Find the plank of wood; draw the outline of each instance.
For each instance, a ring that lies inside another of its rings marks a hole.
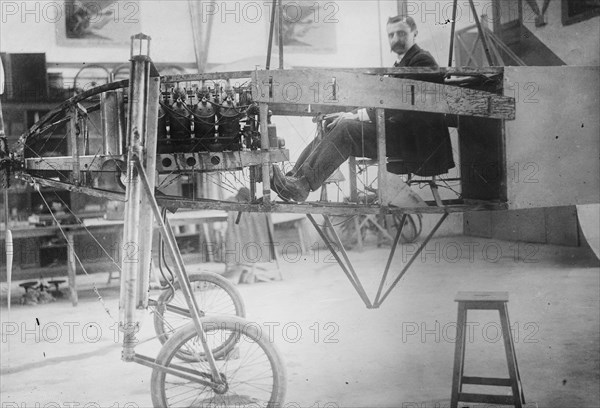
[[[420,213],[437,214],[474,211],[503,210],[507,208],[506,203],[487,201],[449,204],[442,207],[437,206],[433,203],[427,206],[401,207],[370,205],[361,205],[349,203],[335,203],[309,202],[298,204],[285,203],[277,201],[267,204],[254,204],[230,202],[214,200],[194,200],[171,196],[161,196],[156,198],[159,205],[176,208],[205,209],[211,209],[227,211],[288,213],[307,214],[355,215],[360,214],[416,214]]]
[[[72,192],[76,192],[96,197],[104,198],[117,201],[125,201],[125,194],[88,187],[80,186],[76,186],[70,183],[52,180],[31,176],[24,173],[18,173],[17,177],[29,183],[35,183],[44,186],[55,188],[64,189]]]
[[[303,105],[318,104],[333,106],[355,106],[429,112],[511,120],[515,118],[515,98],[454,86],[407,79],[368,75],[338,71],[314,70],[283,70],[281,71],[254,71],[252,93],[254,100],[259,102],[297,104]]]
[[[260,151],[227,151],[223,152],[172,153],[159,154],[157,158],[157,168],[159,172],[188,171],[204,171],[227,170],[261,164],[265,155]],[[23,168],[30,170],[43,171],[72,171],[75,160],[74,156],[60,156],[58,157],[32,158],[25,158]],[[79,166],[87,171],[103,171],[110,162],[117,160],[122,162],[126,161],[126,155],[77,155]],[[267,156],[271,163],[289,161],[289,150],[274,148],[269,150]]]
[[[161,76],[161,83],[171,83],[178,82],[199,81],[216,80],[235,79],[239,79],[250,78],[254,71],[231,71],[227,72],[213,72],[209,73],[189,74],[180,74],[165,76]]]
[[[450,76],[492,76],[501,74],[505,71],[503,67],[441,67],[437,68],[427,67],[391,67],[387,68],[377,67],[351,68],[337,67],[339,68],[318,68],[324,70],[339,71],[359,73],[374,75],[417,75],[430,74]],[[312,69],[308,67],[303,69]]]

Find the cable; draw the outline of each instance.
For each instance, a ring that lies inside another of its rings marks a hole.
[[[87,276],[90,276],[76,252],[74,247],[69,244],[69,240],[66,234],[51,209],[46,200],[39,189],[39,186],[35,185],[38,187],[36,189],[50,213],[59,230],[67,243],[68,249],[73,255],[76,259],[80,265],[82,269]],[[94,281],[93,283],[93,290],[98,297],[98,299],[102,304],[107,315],[116,323],[117,321],[112,315],[103,298],[99,292]]]

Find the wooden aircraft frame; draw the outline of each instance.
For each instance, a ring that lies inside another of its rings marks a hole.
[[[502,201],[460,200],[432,203],[425,207],[397,207],[391,204],[386,176],[385,109],[397,109],[493,119],[502,121],[515,119],[515,98],[453,85],[410,79],[411,75],[418,78],[502,76],[502,68],[465,69],[395,68],[390,69],[312,70],[264,70],[178,75],[160,77],[148,56],[143,54],[135,55],[133,50],[149,47],[149,38],[140,34],[132,44],[131,79],[103,85],[75,96],[47,114],[22,137],[13,155],[20,156],[22,161],[16,170],[18,176],[30,182],[126,202],[140,201],[140,208],[125,207],[124,242],[140,242],[142,265],[150,262],[150,241],[152,222],[139,223],[140,214],[152,213],[153,203],[171,208],[208,209],[243,212],[272,212],[305,213],[368,308],[378,308],[451,212],[507,209]],[[375,109],[378,144],[378,196],[375,204],[317,202],[295,203],[275,201],[272,197],[269,177],[262,178],[262,196],[257,200],[257,180],[250,179],[251,203],[238,203],[209,199],[190,199],[174,196],[144,194],[155,189],[153,174],[227,171],[252,167],[265,175],[270,174],[272,164],[289,160],[287,149],[270,146],[268,137],[264,137],[269,109],[276,115],[311,116],[348,110],[356,107],[366,107]],[[157,153],[157,121],[160,88],[172,84],[222,80],[229,81],[249,77],[253,103],[258,106],[261,134],[260,149],[238,151]],[[330,220],[328,215],[395,214],[402,217],[419,213],[438,213],[442,217],[391,285],[383,291],[401,230],[397,231],[376,297],[372,301],[366,293]],[[49,124],[68,120],[67,131],[71,149],[70,155],[65,157],[25,157],[28,143],[43,132]],[[125,192],[100,190],[91,186],[85,179],[95,172],[102,172],[106,163],[121,163],[128,180]],[[86,136],[85,115],[94,110],[101,110],[104,134],[103,152],[90,155]],[[131,302],[131,308],[147,305],[148,274],[130,270],[131,275],[140,274],[135,297],[126,297],[127,288],[122,287],[122,303]],[[123,131],[124,123],[114,124],[120,118],[113,110],[124,111],[124,97],[120,97],[120,106],[110,105],[104,95],[128,87],[130,101],[127,131]],[[333,243],[311,214],[323,214],[326,228],[332,232]],[[47,173],[68,172],[70,180],[59,180],[39,176]],[[95,95],[102,95],[100,104],[84,108],[81,102]],[[133,183],[129,178],[136,172],[140,178]],[[168,229],[163,232],[168,243]],[[401,75],[405,78],[396,78],[389,75]]]
[[[376,308],[381,305],[450,213],[505,208],[503,202],[440,202],[424,207],[394,207],[387,195],[386,176],[385,109],[401,109],[504,120],[515,118],[515,98],[455,86],[387,76],[396,74],[473,76],[498,75],[502,69],[465,70],[395,69],[340,70],[254,71],[203,74],[160,77],[147,52],[133,50],[149,50],[149,37],[141,34],[133,37],[130,79],[100,86],[73,97],[47,114],[21,137],[10,157],[10,169],[3,161],[3,171],[14,171],[16,176],[34,185],[44,185],[125,202],[123,242],[139,247],[137,262],[131,262],[126,252],[121,259],[120,328],[124,334],[122,359],[151,367],[156,372],[174,376],[205,385],[219,393],[227,389],[227,380],[221,377],[213,351],[208,344],[202,310],[198,306],[169,221],[161,216],[160,206],[171,208],[216,209],[241,212],[280,212],[305,213],[367,307]],[[288,150],[270,146],[267,135],[269,110],[278,115],[306,116],[349,109],[361,106],[375,108],[378,144],[379,183],[377,204],[307,202],[297,204],[276,201],[272,198],[269,174],[273,163],[288,160]],[[244,151],[158,153],[157,126],[161,86],[181,82],[231,79],[240,77],[251,78],[252,101],[257,106],[260,134],[260,149]],[[135,310],[147,308],[154,218],[174,265],[174,270],[188,307],[185,315],[191,317],[194,332],[200,340],[208,365],[207,372],[191,372],[177,365],[163,364],[152,358],[135,352],[139,327]],[[328,215],[396,214],[402,217],[402,227],[407,214],[434,213],[442,215],[436,225],[393,281],[386,287],[389,271],[402,230],[398,228],[375,299],[369,298]],[[256,197],[257,178],[250,179],[251,203],[241,203],[167,196],[156,191],[154,174],[237,170],[246,167],[261,169],[262,197]],[[49,127],[65,123],[70,150],[68,156],[49,157],[27,154],[31,142],[45,133]],[[105,165],[117,163],[124,180],[125,192],[94,188],[94,174],[117,172],[114,167],[106,172]],[[103,126],[102,152],[89,153],[87,114],[100,109]],[[316,220],[312,214],[322,214],[333,241]],[[101,103],[85,107],[82,101],[99,94]],[[294,97],[279,91],[287,86],[295,89]],[[128,118],[125,124],[119,122],[125,109],[127,103]],[[279,402],[283,391],[278,388],[272,401]],[[273,370],[278,383],[283,376],[282,371]],[[128,88],[128,102],[118,91]],[[330,93],[313,93],[314,85]]]
[[[121,260],[120,323],[124,336],[122,357],[126,361],[134,361],[162,372],[209,386],[217,392],[226,392],[227,382],[220,374],[213,351],[208,347],[202,313],[194,297],[183,261],[168,219],[161,216],[160,207],[222,210],[240,212],[272,212],[305,213],[367,307],[376,309],[386,299],[451,212],[509,209],[506,200],[437,200],[426,206],[392,206],[386,176],[385,109],[409,110],[498,121],[510,121],[516,118],[515,98],[446,83],[429,83],[426,78],[502,78],[503,68],[391,68],[296,70],[263,70],[160,76],[149,58],[150,38],[141,34],[132,38],[130,79],[99,86],[75,96],[47,114],[29,129],[11,152],[2,151],[0,171],[9,172],[34,185],[49,186],[125,202],[125,219],[123,242],[139,245],[138,262],[130,262],[125,253]],[[358,107],[374,108],[376,113],[379,185],[376,204],[314,202],[290,203],[277,201],[272,196],[269,176],[272,164],[289,160],[289,151],[271,145],[267,134],[269,109],[276,115],[315,116],[352,109]],[[210,152],[158,152],[157,124],[161,86],[180,83],[239,79],[249,79],[252,99],[259,111],[260,148],[255,150]],[[188,308],[185,312],[192,320],[192,335],[199,337],[209,368],[204,372],[194,372],[176,365],[162,364],[153,358],[135,353],[136,333],[140,329],[135,310],[148,308],[148,291],[154,217],[170,254]],[[387,286],[390,268],[402,231],[398,227],[375,298],[368,296],[330,219],[329,215],[392,214],[402,217],[401,227],[408,214],[440,214],[440,219],[403,268]],[[156,191],[154,174],[229,171],[252,167],[262,180],[262,194],[258,198],[256,177],[250,179],[251,203],[239,203],[210,199],[190,199],[178,196],[168,196]],[[67,157],[41,157],[28,154],[29,143],[57,123],[66,124],[66,136],[71,149]],[[89,152],[87,115],[94,110],[102,111],[104,140],[102,152]],[[124,175],[124,191],[100,189],[93,186],[94,173],[112,173]],[[282,402],[285,392],[285,385],[268,404],[275,406]],[[83,102],[99,96],[100,102],[85,107]],[[325,222],[324,229],[312,214],[323,214]],[[275,15],[274,6],[270,33],[269,58]],[[490,60],[489,51],[482,36],[486,57]],[[129,108],[125,122],[125,102]],[[455,38],[453,22],[451,42]],[[126,102],[124,89],[128,89]]]

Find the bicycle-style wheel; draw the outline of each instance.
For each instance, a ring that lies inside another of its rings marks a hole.
[[[220,390],[208,383],[213,377],[201,343],[193,323],[187,325],[176,332],[163,346],[156,359],[156,363],[163,367],[179,371],[182,375],[157,368],[153,370],[151,378],[151,388],[152,400],[155,407],[211,407],[215,406],[232,407],[282,407],[286,390],[286,376],[285,367],[278,351],[267,334],[262,332],[260,327],[236,316],[208,316],[201,319],[201,323],[206,335],[208,345],[212,351],[215,344],[218,349],[223,339],[236,338],[235,347],[226,353],[220,352],[213,353],[219,375],[224,382]],[[192,357],[183,360],[177,357],[183,353]],[[190,377],[201,379],[193,381]]]
[[[407,214],[404,226],[402,229],[401,236],[399,243],[411,243],[415,241],[420,235],[422,231],[422,218],[421,214]],[[392,223],[387,224],[391,227],[388,230],[391,236],[395,236],[397,230],[400,226],[402,219],[401,215],[394,214]]]
[[[206,315],[218,314],[245,317],[245,306],[238,290],[229,280],[215,273],[203,272],[189,276],[194,296],[201,311]],[[158,298],[154,313],[154,327],[159,340],[163,345],[174,331],[190,322],[190,313],[179,283],[177,281],[173,286],[175,291],[171,288],[164,291]]]
[[[356,231],[357,222],[360,226],[365,217],[364,215],[338,216],[332,215],[334,216],[330,216],[330,220],[342,244],[347,251],[355,247],[358,243],[358,239]],[[323,226],[323,232],[335,248],[337,245],[332,232],[329,227]],[[367,231],[365,228],[361,228],[361,238],[364,242]]]

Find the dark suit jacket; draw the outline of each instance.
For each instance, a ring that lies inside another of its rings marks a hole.
[[[387,156],[392,159],[388,166],[388,171],[397,174],[403,174],[412,173],[423,176],[429,176],[446,173],[450,169],[454,167],[453,157],[448,128],[445,122],[444,115],[435,113],[395,110],[386,110],[386,134]],[[395,67],[428,67],[437,68],[438,66],[432,55],[415,44],[404,56],[400,62],[395,64]],[[443,83],[443,76],[436,76],[426,75],[421,77],[410,74],[411,79],[421,80],[431,82]],[[403,74],[396,77],[405,77]]]

